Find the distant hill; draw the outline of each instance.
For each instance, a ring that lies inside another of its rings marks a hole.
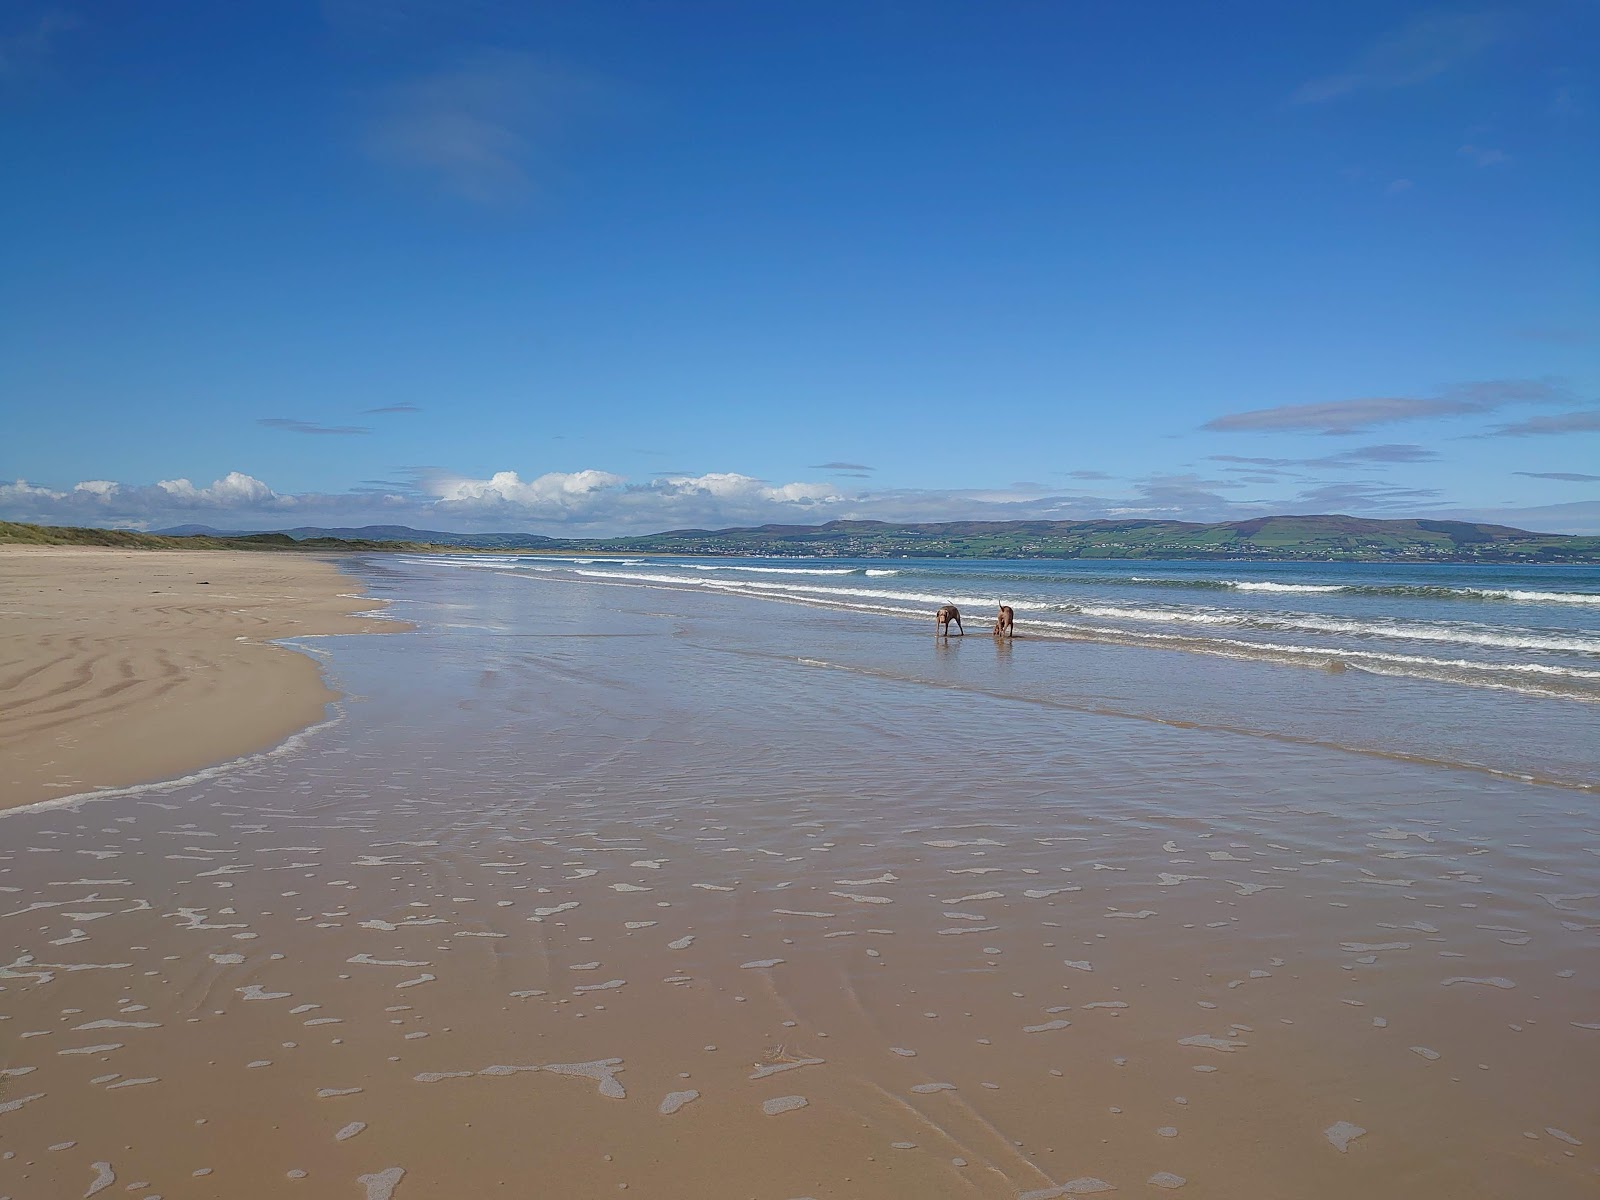
[[[131,549],[222,549],[264,551],[380,551],[439,552],[458,548],[417,542],[322,537],[297,539],[280,532],[239,535],[205,535],[193,534],[177,536],[126,530],[44,526],[0,521],[0,544],[103,546]]]
[[[1428,519],[1389,520],[1326,515],[1273,517],[1211,524],[1153,520],[958,522],[900,524],[875,521],[834,521],[820,526],[776,525],[716,530],[688,529],[612,539],[557,539],[535,534],[465,534],[387,526],[297,529],[256,533],[231,532],[190,525],[155,533],[39,527],[0,522],[0,542],[208,548],[392,551],[500,551],[850,557],[1366,561],[1600,564],[1600,537],[1541,534],[1499,525]]]
[[[1427,519],[1387,520],[1335,515],[1273,517],[1209,524],[1156,520],[957,522],[905,524],[870,521],[837,521],[818,526],[767,525],[748,529],[680,530],[640,537],[612,539],[602,544],[607,550],[693,554],[737,554],[887,557],[1159,559],[1282,559],[1361,561],[1600,562],[1600,538],[1540,534],[1498,525]]]

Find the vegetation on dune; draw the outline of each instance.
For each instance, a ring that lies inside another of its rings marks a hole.
[[[135,531],[72,527],[54,527],[0,521],[0,544],[59,546],[96,546],[130,549],[215,549],[269,551],[379,551],[438,552],[457,549],[417,542],[339,539],[323,537],[296,539],[285,533],[266,533],[222,536],[192,535],[173,536]]]

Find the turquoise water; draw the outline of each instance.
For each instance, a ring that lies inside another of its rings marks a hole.
[[[960,605],[967,634],[987,635],[998,602],[1015,608],[1017,642],[1003,651],[1003,672],[985,672],[981,687],[1087,709],[1343,746],[1547,779],[1594,782],[1600,775],[1600,568],[1360,564],[857,559],[667,558],[498,556],[415,561],[511,575],[524,581],[717,594],[746,600],[755,642],[800,635],[796,653],[824,664],[943,681],[952,659],[927,653],[937,605]],[[842,626],[795,613],[797,605],[855,618]],[[516,622],[538,621],[536,599]],[[806,629],[829,630],[819,641],[806,638]],[[977,686],[974,663],[963,675]]]
[[[998,602],[1014,607],[1024,635],[1156,644],[1203,653],[1325,665],[1544,694],[1600,699],[1600,568],[1540,567],[1377,566],[1360,564],[1147,563],[905,560],[526,558],[495,559],[503,569],[630,583],[702,588],[932,620],[928,608],[953,601],[975,628],[989,621]]]

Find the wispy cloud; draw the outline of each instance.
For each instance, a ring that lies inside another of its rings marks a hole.
[[[1510,156],[1502,150],[1495,148],[1483,147],[1472,144],[1464,144],[1458,148],[1457,155],[1479,167],[1487,167],[1501,165],[1510,162]]]
[[[1291,102],[1298,104],[1322,103],[1360,92],[1389,90],[1423,84],[1473,59],[1495,41],[1500,31],[1500,22],[1492,13],[1434,13],[1419,16],[1378,39],[1342,71],[1305,82],[1291,95]]]
[[[41,70],[48,61],[60,36],[79,28],[84,24],[77,15],[57,8],[47,8],[14,32],[0,33],[0,83],[21,80]]]
[[[447,194],[482,205],[501,206],[519,203],[533,196],[552,171],[550,160],[555,146],[581,116],[597,110],[608,91],[601,84],[521,52],[482,50],[460,58],[448,67],[391,88],[377,100],[365,140],[366,153],[377,162],[421,175]]]
[[[1547,533],[1592,534],[1600,533],[1600,501],[1580,501],[1541,506],[1489,508],[1454,508],[1435,510],[1434,517],[1499,524],[1521,529]]]
[[[1515,437],[1566,434],[1600,431],[1600,408],[1596,408],[1530,418],[1523,421],[1502,425],[1481,436],[1490,437]]]
[[[1254,468],[1323,467],[1344,468],[1394,463],[1413,463],[1433,460],[1439,457],[1438,452],[1416,444],[1381,444],[1359,447],[1329,455],[1309,458],[1258,457],[1230,455],[1212,455],[1206,457],[1211,461],[1245,465]]]
[[[318,423],[286,418],[261,418],[256,422],[263,426],[301,434],[316,435],[358,435],[370,433],[370,428],[358,426],[329,426]]]
[[[409,403],[398,403],[390,405],[363,410],[364,414],[411,414],[423,411],[419,406]]]
[[[1312,404],[1283,405],[1221,416],[1205,423],[1201,428],[1212,432],[1312,432],[1335,435],[1362,433],[1376,426],[1426,418],[1488,412],[1511,404],[1557,402],[1568,395],[1557,382],[1546,380],[1498,380],[1468,383],[1448,389],[1438,397],[1376,397]]]
[[[1108,480],[1114,477],[1109,474],[1101,471],[1088,469],[1078,469],[1067,472],[1068,477],[1085,481]]]
[[[1515,330],[1517,336],[1533,341],[1566,346],[1584,346],[1600,344],[1600,328],[1579,326],[1537,326],[1525,327]]]
[[[1439,455],[1437,451],[1415,444],[1380,444],[1357,448],[1321,458],[1308,461],[1308,465],[1329,466],[1386,463],[1415,463],[1437,459]]]
[[[1513,474],[1529,477],[1571,482],[1600,482],[1600,475],[1571,472],[1538,472],[1518,471]]]
[[[828,462],[820,464],[813,464],[807,469],[859,472],[872,472],[876,468],[864,464],[845,462]]]
[[[1376,482],[1351,481],[1321,484],[1300,492],[1296,499],[1302,505],[1310,505],[1325,511],[1355,509],[1370,513],[1381,512],[1415,511],[1437,500],[1441,493],[1435,489],[1408,488]]]

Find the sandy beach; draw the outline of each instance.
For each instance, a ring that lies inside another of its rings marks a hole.
[[[330,562],[291,554],[200,551],[128,551],[104,548],[0,546],[0,786],[0,808],[97,789],[166,779],[276,745],[321,718],[335,694],[324,685],[317,663],[305,654],[270,644],[272,639],[400,628],[395,624],[354,615],[378,606]]]
[[[1184,657],[1124,647],[931,638],[922,624],[724,596],[553,580],[415,559],[368,563],[346,589],[395,599],[417,629],[403,637],[328,639],[328,679],[354,701],[290,748],[196,782],[0,816],[0,1197],[119,1195],[210,1197],[652,1196],[675,1200],[973,1197],[1032,1200],[1094,1194],[1440,1200],[1591,1197],[1600,1181],[1600,980],[1595,959],[1599,838],[1591,792],[1335,749],[1073,709],[1083,679],[1159,669],[1180,685],[1333,687],[1328,676],[1251,662],[1205,677]]]

